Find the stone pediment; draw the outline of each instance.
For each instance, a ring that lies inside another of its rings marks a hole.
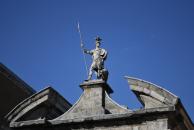
[[[24,121],[28,121],[32,122],[36,120],[38,120],[44,122],[44,121],[49,119],[53,119],[64,113],[66,111],[71,107],[71,104],[60,95],[53,89],[50,87],[47,88],[31,96],[23,101],[19,104],[10,112],[6,115],[8,122],[10,122],[10,126],[15,123]]]
[[[164,89],[164,88],[147,81],[133,77],[125,76],[131,89],[135,94],[144,107],[143,109],[148,110],[150,109],[157,108],[159,109],[165,107],[174,107],[176,115],[176,118],[172,119],[174,121],[172,122],[177,122],[177,118],[183,122],[186,127],[192,130],[193,128],[192,120],[190,118],[181,102],[181,100],[175,95],[167,90]],[[187,129],[185,128],[178,128],[181,129]]]
[[[178,101],[179,100],[177,96],[168,91],[161,87],[150,82],[136,78],[126,76],[125,78],[126,78],[129,84],[131,89],[135,94],[144,107],[145,108],[154,108],[159,107],[172,106],[176,105],[176,104]]]

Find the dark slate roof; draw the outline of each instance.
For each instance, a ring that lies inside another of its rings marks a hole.
[[[25,92],[30,94],[30,95],[36,92],[32,87],[25,82],[14,73],[4,65],[5,64],[0,63],[0,74],[4,76],[12,82],[19,88],[20,88],[25,91]]]

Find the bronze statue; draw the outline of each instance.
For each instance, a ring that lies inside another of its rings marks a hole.
[[[83,47],[83,43],[82,45],[83,51],[84,49],[84,53],[92,55],[93,61],[90,67],[89,72],[88,79],[86,80],[91,80],[93,73],[95,70],[97,77],[97,79],[101,79],[105,81],[107,81],[108,77],[108,72],[104,67],[104,61],[106,60],[107,56],[107,51],[105,49],[101,48],[100,47],[102,38],[101,40],[100,37],[97,36],[95,40],[97,41],[95,41],[96,45],[96,48],[92,50],[90,50],[90,51],[84,48]]]

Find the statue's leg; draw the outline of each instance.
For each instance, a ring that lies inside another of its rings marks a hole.
[[[94,66],[94,64],[92,64],[89,70],[88,80],[91,80],[93,72]]]
[[[88,80],[91,80],[93,71],[92,70],[90,67],[88,78]]]
[[[100,70],[98,68],[97,73],[97,79],[100,79]]]
[[[103,70],[102,62],[98,62],[97,67],[97,77],[98,79],[102,79],[102,68]]]

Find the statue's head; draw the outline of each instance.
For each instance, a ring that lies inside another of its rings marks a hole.
[[[95,40],[96,40],[96,47],[100,47],[101,41],[102,40],[98,35]]]

